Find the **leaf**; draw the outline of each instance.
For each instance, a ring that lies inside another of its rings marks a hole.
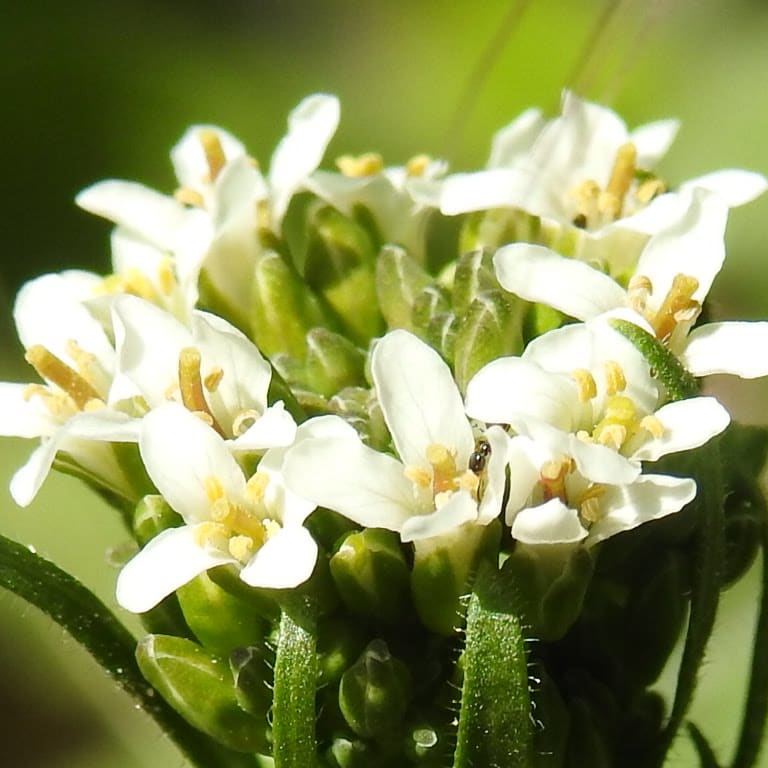
[[[0,585],[38,608],[63,628],[88,651],[113,680],[136,700],[141,709],[151,716],[194,765],[203,768],[245,768],[256,765],[252,756],[236,754],[220,747],[189,725],[158,696],[143,678],[138,668],[134,655],[136,640],[103,603],[76,579],[49,561],[39,556],[20,544],[0,535]]]
[[[691,739],[699,757],[700,764],[700,768],[720,768],[715,755],[705,736],[701,732],[695,724],[689,722],[688,728]]]

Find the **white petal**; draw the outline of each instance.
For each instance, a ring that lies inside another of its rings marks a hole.
[[[687,346],[680,355],[681,362],[693,375],[699,377],[719,373],[732,374],[747,379],[756,378],[768,375],[768,322],[748,322],[731,322],[709,323],[692,330],[688,337]]]
[[[575,382],[568,377],[545,371],[533,363],[521,358],[506,357],[496,359],[479,370],[468,384],[465,404],[467,415],[488,423],[510,423],[521,415],[530,416],[564,430],[569,431],[578,425],[581,413]]]
[[[173,198],[162,194],[138,183],[118,180],[106,180],[92,185],[78,194],[75,201],[81,208],[126,227],[163,250],[173,250],[178,232],[183,225],[187,214],[184,206]]]
[[[283,528],[273,536],[269,538],[240,573],[240,578],[250,586],[281,589],[295,587],[306,581],[312,573],[317,558],[318,546],[305,527],[297,526]]]
[[[573,457],[579,472],[585,477],[597,483],[623,484],[632,482],[639,476],[641,468],[638,463],[632,462],[611,448],[602,445],[584,442],[575,435],[569,435],[570,444],[568,449],[565,453]]]
[[[301,439],[288,452],[283,469],[287,486],[290,490],[318,504],[334,510],[363,526],[380,527],[399,532],[404,522],[417,511],[411,481],[405,477],[403,465],[390,456],[371,449],[355,437]]]
[[[292,445],[296,436],[297,426],[291,414],[286,411],[283,402],[279,401],[265,411],[246,432],[234,439],[231,444],[232,450],[262,450],[275,447],[286,447]]]
[[[666,475],[643,475],[630,485],[622,486],[608,486],[600,499],[602,509],[607,511],[606,515],[591,527],[587,543],[590,546],[611,536],[636,527],[644,523],[678,511],[696,496],[696,484],[692,479],[671,477]]]
[[[448,501],[433,512],[426,514],[412,516],[402,524],[401,536],[402,542],[407,542],[436,537],[449,532],[468,522],[478,519],[478,510],[476,502],[467,491],[461,491],[454,493]]]
[[[495,168],[513,165],[523,153],[529,151],[545,123],[540,110],[536,108],[531,108],[526,110],[509,124],[497,132],[493,137],[491,153],[487,164],[489,168]]]
[[[226,163],[230,162],[234,159],[245,154],[245,149],[241,142],[228,132],[214,125],[195,125],[188,128],[182,137],[171,151],[171,159],[177,179],[181,186],[197,190],[202,190],[211,185],[209,166],[200,136],[201,131],[213,132],[217,137],[223,151]]]
[[[611,277],[580,261],[564,257],[543,246],[527,244],[515,244],[501,247],[493,258],[497,279],[505,289],[529,301],[545,303],[575,318],[584,320],[623,305],[625,301],[625,292]]]
[[[113,442],[138,442],[142,423],[141,419],[133,418],[124,413],[104,408],[99,410],[79,413],[74,415],[66,424],[65,428],[68,436],[98,441]]]
[[[526,197],[526,189],[530,190],[530,175],[516,170],[495,168],[491,170],[453,175],[446,178],[442,187],[440,207],[442,214],[450,216],[475,211],[504,207],[524,207],[529,211],[530,194]]]
[[[482,435],[488,442],[490,449],[490,456],[487,461],[485,486],[479,506],[478,513],[478,522],[483,525],[498,517],[501,511],[506,483],[506,468],[509,462],[508,449],[510,439],[504,429],[497,425],[493,425]]]
[[[27,438],[33,438],[51,434],[59,426],[59,421],[54,419],[38,395],[27,396],[31,385],[18,383],[0,382],[0,435]]]
[[[577,543],[587,537],[587,532],[580,523],[577,513],[558,499],[552,499],[541,505],[525,509],[519,512],[511,523],[511,532],[514,539],[528,545],[549,544]]]
[[[471,428],[465,414],[461,397],[450,370],[438,353],[415,336],[403,330],[396,330],[389,333],[377,343],[372,354],[371,369],[378,399],[397,452],[405,465],[425,466],[427,447],[432,444],[441,445],[455,452],[457,464],[462,465],[467,461],[474,445]]]
[[[277,222],[281,220],[291,197],[307,176],[313,172],[320,163],[326,148],[338,125],[340,114],[339,102],[336,97],[324,94],[315,94],[304,99],[290,114],[288,120],[288,132],[276,147],[271,160],[269,178],[272,194],[272,212]]]
[[[60,443],[64,437],[64,431],[60,429],[38,446],[30,455],[26,463],[16,471],[11,480],[9,487],[10,494],[16,503],[22,507],[28,506],[34,499],[50,471]]]
[[[730,417],[727,411],[714,397],[698,397],[667,404],[654,414],[665,429],[661,437],[649,439],[631,453],[634,460],[653,461],[667,454],[699,447],[716,435],[720,434],[730,424]]]
[[[205,484],[212,476],[219,480],[225,492],[235,502],[242,502],[245,490],[245,480],[241,469],[228,450],[224,441],[215,431],[185,408],[175,403],[167,403],[145,415],[139,444],[141,455],[150,478],[172,508],[190,524],[210,519],[210,499]]]
[[[636,163],[639,168],[651,170],[667,152],[675,138],[681,123],[675,119],[664,119],[640,126],[630,133],[629,140],[634,144],[637,151],[637,158]]]
[[[123,567],[118,577],[116,589],[117,602],[124,608],[134,613],[142,613],[154,607],[163,599],[201,573],[215,566],[235,562],[230,556],[204,549],[196,543],[192,525],[165,530],[153,539]]]
[[[540,468],[544,462],[554,457],[542,446],[527,437],[519,435],[510,439],[507,450],[507,455],[510,472],[509,493],[506,509],[506,522],[510,525],[515,516],[526,504],[533,490],[540,478]]]
[[[737,169],[726,169],[709,173],[686,182],[679,187],[682,192],[691,189],[702,188],[714,192],[730,207],[735,207],[743,205],[759,197],[768,187],[768,180],[761,174],[749,171]]]

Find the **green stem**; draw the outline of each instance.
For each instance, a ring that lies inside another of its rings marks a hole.
[[[20,544],[0,535],[0,585],[38,608],[62,627],[89,652],[114,681],[137,701],[141,709],[151,716],[176,744],[192,765],[201,768],[252,768],[255,764],[252,756],[236,754],[220,747],[203,734],[190,726],[153,691],[139,671],[135,658],[136,640],[103,603],[78,581],[49,561],[35,554]]]
[[[742,718],[741,732],[735,757],[731,768],[752,768],[756,763],[763,740],[768,709],[768,511],[765,500],[761,496],[754,499],[762,514],[761,535],[762,561],[762,590],[757,625],[755,631],[749,688]]]
[[[317,764],[317,748],[315,736],[315,703],[318,669],[316,653],[316,621],[314,608],[306,603],[300,604],[284,605],[281,616],[274,672],[273,713],[273,755],[276,768],[311,768]]]
[[[526,655],[521,615],[514,608],[513,585],[503,584],[497,571],[489,566],[481,566],[467,612],[466,645],[463,656],[463,679],[456,749],[453,768],[466,768],[482,766],[489,768],[529,768],[533,765],[532,729]]]

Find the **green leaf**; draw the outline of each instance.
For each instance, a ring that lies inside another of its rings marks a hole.
[[[452,768],[467,768],[481,766],[485,768],[528,768],[533,765],[532,724],[522,617],[514,608],[514,590],[509,583],[502,583],[496,570],[490,566],[481,567],[467,612],[466,643],[462,661],[464,674],[461,697],[456,750]]]
[[[273,755],[276,768],[313,768],[317,763],[317,750],[315,736],[315,699],[318,668],[316,653],[316,611],[309,601],[303,603],[296,601],[291,605],[287,600],[281,614],[274,672],[273,735]]]
[[[720,768],[713,750],[706,738],[701,732],[695,724],[689,722],[688,728],[691,739],[699,758],[700,764],[700,768]]]
[[[613,327],[633,344],[643,355],[650,365],[656,378],[660,380],[666,389],[669,398],[674,401],[693,397],[699,395],[699,387],[696,378],[686,370],[674,354],[670,351],[653,336],[638,326],[626,320],[615,318],[609,321]]]
[[[139,671],[134,654],[136,640],[100,600],[72,576],[17,542],[0,535],[0,585],[37,607],[63,628],[94,657],[96,661],[119,686],[133,697],[144,711],[151,716],[194,765],[203,768],[247,768],[255,765],[252,757],[234,753],[221,747],[190,726],[159,697],[155,695]]]

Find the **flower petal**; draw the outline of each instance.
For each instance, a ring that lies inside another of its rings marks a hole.
[[[214,125],[201,124],[190,126],[171,151],[171,159],[177,179],[181,186],[200,191],[204,190],[212,184],[210,176],[211,171],[201,138],[201,133],[207,132],[215,135],[223,150],[225,162],[229,163],[234,159],[245,154],[245,149],[242,143],[230,133]]]
[[[401,541],[408,542],[436,537],[449,532],[468,522],[478,519],[478,510],[477,503],[467,491],[462,490],[453,494],[447,502],[433,512],[426,514],[414,515],[404,522],[401,529]]]
[[[31,385],[18,383],[0,382],[0,435],[27,438],[33,438],[51,434],[58,426],[60,422],[54,419],[38,395],[29,395]]]
[[[443,214],[449,216],[475,211],[504,207],[528,207],[530,195],[526,198],[526,188],[530,191],[531,179],[530,175],[521,171],[503,168],[494,168],[489,170],[472,173],[455,174],[447,177],[443,183],[440,200],[440,209]]]
[[[487,168],[509,167],[519,160],[524,153],[528,152],[541,131],[546,122],[540,110],[536,108],[529,108],[522,113],[514,120],[495,134],[492,141],[492,146]]]
[[[293,444],[296,436],[297,426],[291,414],[286,411],[283,402],[279,401],[265,411],[248,430],[233,440],[230,445],[233,450],[257,451],[275,447],[287,447]]]
[[[554,498],[541,505],[524,509],[517,514],[511,522],[511,532],[514,539],[524,544],[534,545],[549,544],[570,544],[579,542],[587,537],[587,532],[580,523],[576,511],[567,507],[561,500]]]
[[[427,447],[433,443],[455,451],[457,465],[465,464],[474,448],[474,441],[471,428],[465,414],[461,397],[450,370],[438,353],[415,336],[403,330],[395,330],[383,337],[374,348],[371,363],[372,376],[383,414],[399,456],[405,465],[424,466]]]
[[[580,261],[564,257],[543,246],[522,243],[505,246],[497,251],[493,258],[497,279],[505,289],[529,301],[547,304],[574,318],[584,320],[625,304],[625,292],[611,277]]]
[[[706,324],[692,330],[688,337],[686,346],[680,355],[681,362],[694,376],[699,377],[720,373],[731,374],[747,379],[756,378],[768,375],[768,322],[721,322]]]
[[[134,613],[142,613],[154,607],[163,599],[201,573],[216,566],[236,562],[233,558],[220,553],[207,550],[196,543],[194,528],[189,525],[165,530],[153,539],[123,567],[117,579],[116,594],[118,603],[125,609]]]
[[[691,189],[702,188],[714,192],[730,207],[735,207],[743,205],[759,197],[768,187],[768,180],[761,174],[754,172],[738,169],[725,169],[706,174],[687,181],[680,186],[680,192]]]
[[[629,140],[634,144],[637,151],[636,165],[640,168],[647,169],[653,168],[666,153],[674,140],[680,127],[680,122],[675,119],[664,119],[640,126],[632,131],[629,136]]]
[[[250,586],[280,589],[296,587],[304,582],[311,576],[317,558],[318,546],[308,531],[300,525],[283,528],[266,541],[240,573],[240,578]]]

